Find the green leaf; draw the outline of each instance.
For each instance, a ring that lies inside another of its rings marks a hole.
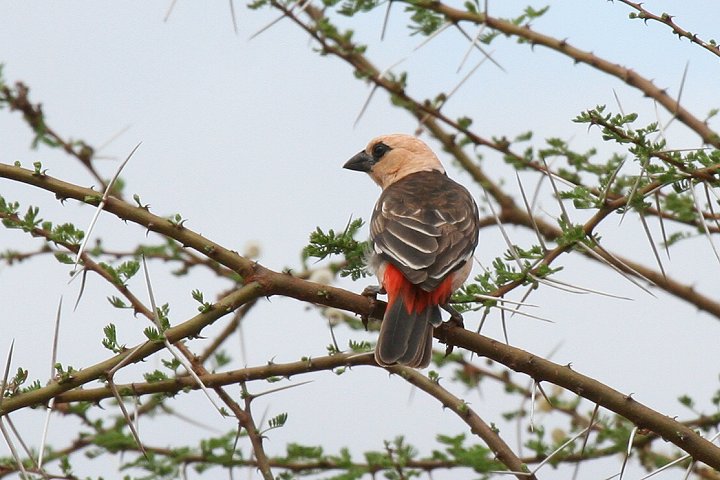
[[[105,335],[104,339],[102,341],[102,345],[106,348],[114,353],[119,353],[125,350],[125,345],[119,345],[117,341],[117,333],[115,325],[111,323],[104,327],[103,331]]]
[[[59,262],[63,264],[67,264],[71,265],[74,264],[74,260],[66,253],[62,252],[54,252],[54,256]]]
[[[331,229],[326,233],[319,226],[310,236],[309,244],[304,248],[302,254],[303,262],[311,257],[322,260],[332,255],[343,255],[345,262],[338,270],[342,277],[350,276],[354,281],[369,274],[365,267],[365,259],[367,248],[367,242],[359,242],[353,238],[364,223],[361,218],[349,221],[342,233],[337,233]]]
[[[286,422],[288,418],[288,414],[286,413],[282,413],[272,418],[268,421],[268,424],[270,429],[279,428],[285,425]]]

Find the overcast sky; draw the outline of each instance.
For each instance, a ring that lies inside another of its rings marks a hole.
[[[418,125],[408,114],[390,107],[385,94],[378,92],[358,124],[353,125],[370,91],[340,59],[320,56],[298,27],[285,19],[250,42],[249,37],[277,16],[274,11],[250,11],[237,3],[238,34],[234,34],[227,2],[177,2],[168,20],[163,22],[170,2],[13,2],[0,0],[0,60],[6,81],[27,83],[33,100],[42,103],[48,124],[65,138],[82,139],[101,150],[99,168],[108,178],[138,141],[143,143],[123,173],[127,196],[137,193],[158,215],[183,214],[187,226],[223,245],[242,252],[250,242],[262,245],[261,263],[273,269],[300,268],[300,251],[314,227],[341,228],[351,216],[368,218],[379,190],[367,177],[340,168],[376,134],[413,131]],[[543,356],[556,349],[553,358],[673,416],[692,417],[675,399],[683,393],[696,392],[698,405],[707,410],[718,379],[718,321],[657,291],[653,298],[606,268],[568,255],[560,259],[563,280],[634,298],[631,302],[541,289],[530,298],[553,324],[515,317],[509,321],[510,343]],[[602,103],[617,111],[616,93],[624,111],[640,111],[642,124],[656,120],[654,105],[618,81],[548,51],[501,38],[489,48],[503,70],[486,61],[447,104],[446,112],[451,116],[471,115],[478,132],[486,137],[534,132],[533,145],[542,146],[544,137],[561,137],[580,150],[598,144],[600,133],[570,121],[583,110]],[[268,416],[289,411],[289,425],[269,434],[268,449],[272,455],[292,441],[324,444],[329,453],[347,445],[358,451],[382,448],[382,441],[403,433],[428,456],[436,434],[465,432],[465,426],[435,402],[378,369],[359,368],[338,378],[329,373],[313,376],[314,384],[267,397]],[[1,356],[15,339],[14,367],[28,367],[32,378],[47,379],[51,330],[59,297],[65,296],[59,361],[76,366],[95,363],[108,355],[99,345],[104,324],[116,322],[123,343],[141,342],[144,323],[110,307],[105,298],[115,292],[92,275],[78,310],[71,312],[79,284],[67,285],[68,267],[46,257],[13,266],[0,265]],[[720,103],[718,58],[673,36],[660,25],[627,20],[629,9],[616,2],[563,0],[531,3],[552,8],[534,27],[639,72],[676,96],[687,64],[683,104],[701,118]],[[482,57],[475,51],[457,74],[468,43],[456,30],[449,30],[415,53],[421,37],[407,37],[407,16],[398,4],[393,10],[385,40],[379,43],[383,8],[354,24],[359,39],[370,44],[367,56],[382,70],[407,57],[394,71],[410,71],[409,92],[422,98],[452,88]],[[323,355],[330,338],[324,319],[298,302],[277,298],[259,305],[245,328],[248,365]],[[18,114],[0,110],[0,163],[41,161],[50,175],[88,187],[94,181],[75,159],[46,148],[29,150],[32,135]],[[171,303],[171,321],[180,322],[197,311],[189,291],[198,287],[211,297],[228,285],[206,274],[177,279],[168,275],[169,266],[152,263],[157,301]],[[667,274],[712,295],[720,269],[706,240],[700,237],[676,246]],[[73,221],[85,229],[94,211],[69,202],[61,206],[50,194],[0,179],[0,196],[41,207],[42,217],[57,222]],[[651,11],[674,13],[678,23],[706,39],[717,38],[720,14],[715,1],[645,2]],[[633,217],[619,227],[612,217],[600,232],[615,251],[654,266],[644,233]],[[140,229],[103,214],[94,234],[114,249],[129,251],[139,242],[159,242]],[[488,422],[499,422],[506,397],[486,386],[481,393],[460,391]],[[482,233],[476,259],[485,266],[507,248],[498,232]],[[185,413],[206,412],[207,422],[224,431],[233,428],[230,420],[221,420],[198,394],[179,403]],[[0,248],[27,251],[37,246],[23,232],[0,229]],[[698,148],[700,140],[676,122],[667,131],[671,148]],[[31,444],[39,443],[41,416],[23,413],[17,422]],[[489,2],[492,15],[516,15],[528,2]],[[496,178],[509,173],[498,154],[485,151],[485,169]],[[501,339],[500,317],[493,313],[483,333]],[[161,431],[148,428],[142,432],[154,445],[172,441]],[[56,446],[63,446],[63,419],[54,419],[51,434]],[[514,242],[527,246],[533,241],[529,232],[509,229]],[[449,166],[450,174],[480,196],[468,176]],[[338,341],[372,337],[340,329]],[[371,279],[339,284],[359,292]],[[552,215],[558,207],[548,196],[541,206]],[[479,315],[466,315],[467,328],[477,328]],[[130,284],[141,297],[144,289],[140,276]],[[538,177],[526,176],[529,188],[534,188]],[[601,155],[616,150],[601,145]]]

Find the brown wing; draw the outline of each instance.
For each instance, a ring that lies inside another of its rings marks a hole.
[[[373,211],[370,229],[374,253],[397,267],[409,281],[427,291],[435,289],[450,273],[459,268],[471,257],[478,242],[478,212],[476,204],[468,191],[441,172],[432,171],[415,173],[405,177],[386,188],[381,195]]]

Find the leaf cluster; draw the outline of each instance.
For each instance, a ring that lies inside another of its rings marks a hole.
[[[344,261],[338,265],[331,265],[332,269],[343,277],[350,277],[354,280],[370,275],[366,268],[365,258],[369,243],[357,241],[354,237],[364,224],[363,220],[359,218],[350,221],[341,233],[331,229],[326,232],[319,227],[310,234],[309,244],[302,250],[302,259],[304,263],[310,258],[317,258],[319,262],[333,255],[343,255]]]

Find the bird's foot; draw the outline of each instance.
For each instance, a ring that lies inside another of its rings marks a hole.
[[[361,294],[362,295],[376,300],[377,295],[383,295],[387,293],[384,288],[378,285],[370,285],[365,288]]]
[[[378,285],[370,285],[365,288],[361,294],[366,297],[370,300],[371,307],[370,311],[373,312],[375,311],[377,302],[377,295],[382,295],[387,293],[384,288]],[[362,315],[361,320],[364,326],[367,332],[368,327],[369,315]]]
[[[464,323],[463,318],[461,313],[459,312],[449,304],[440,305],[441,308],[450,314],[450,318],[447,323],[460,328],[464,328]],[[445,355],[447,356],[451,354],[454,348],[454,345],[447,343],[446,348]]]
[[[462,314],[449,304],[443,304],[445,305],[440,305],[442,309],[449,313],[451,317],[449,321],[447,321],[460,328],[464,328],[464,323]]]

